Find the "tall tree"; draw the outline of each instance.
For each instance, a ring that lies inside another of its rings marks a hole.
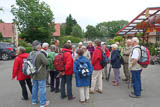
[[[4,23],[5,22],[1,19],[0,18],[0,23]],[[0,11],[3,11],[3,8],[0,8]]]
[[[83,35],[81,27],[77,24],[73,26],[72,30],[71,35],[77,37],[82,37]]]
[[[19,31],[20,31],[22,36],[26,41],[31,42],[36,39],[42,41],[49,41],[51,38],[51,32],[53,32],[54,31],[53,14],[49,6],[44,2],[40,2],[40,0],[16,0],[16,6],[14,5],[10,6],[12,7],[11,11],[14,17],[13,21],[18,25]]]
[[[66,27],[66,23],[62,23],[60,26],[60,32],[61,36],[65,36],[66,35],[65,32]]]
[[[97,32],[98,30],[98,35],[101,35],[105,37],[114,37],[116,33],[117,32],[122,28],[128,23],[128,21],[122,20],[118,21],[112,21],[100,23],[96,26]]]
[[[71,14],[69,14],[69,15],[66,19],[66,27],[65,31],[66,35],[70,35],[72,31],[73,26],[77,24],[77,21],[76,20],[72,18]]]
[[[96,37],[97,35],[97,31],[95,27],[91,25],[88,25],[86,28],[86,30],[85,37],[88,38]]]

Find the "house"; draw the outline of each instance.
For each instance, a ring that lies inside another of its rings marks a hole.
[[[60,36],[60,23],[55,23],[55,32],[53,32],[53,37],[57,37]]]
[[[11,39],[12,40],[12,44],[13,42],[17,47],[18,45],[18,32],[16,24],[12,23],[0,23],[0,31],[2,35],[3,38],[6,39]]]

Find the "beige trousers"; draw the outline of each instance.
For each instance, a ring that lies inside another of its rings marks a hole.
[[[102,81],[102,75],[103,69],[99,70],[94,70],[92,76],[91,87],[90,91],[93,91],[94,92],[96,84],[97,82],[98,90],[102,91],[102,86],[103,88]]]
[[[80,97],[80,101],[90,100],[89,99],[89,86],[87,87],[79,87]]]

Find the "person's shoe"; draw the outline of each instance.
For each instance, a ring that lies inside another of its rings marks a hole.
[[[126,79],[121,79],[124,81],[128,81],[128,79],[124,78]]]
[[[101,94],[102,94],[104,93],[100,90],[97,90],[95,91]]]
[[[21,100],[27,101],[29,99],[27,98],[21,98]]]
[[[133,94],[129,94],[129,97],[134,98],[140,98],[140,96],[137,96]]]
[[[61,99],[64,99],[68,96],[64,95],[66,96],[61,97]]]
[[[94,91],[91,91],[88,93],[93,94],[94,94]]]
[[[56,92],[54,93],[58,93],[62,90],[59,89],[54,91]]]
[[[79,101],[81,104],[85,104],[85,101],[83,101],[79,100]]]
[[[33,105],[36,105],[38,103],[34,103],[32,102]]]
[[[55,88],[54,88],[50,90],[50,92],[54,92],[55,90]]]
[[[50,101],[46,101],[46,104],[42,106],[39,107],[45,107],[49,105]]]
[[[86,99],[85,102],[88,103],[89,103],[89,99]]]
[[[68,100],[73,100],[77,97],[72,96],[71,98],[68,98]]]
[[[113,86],[118,86],[118,83],[115,82],[114,84],[113,82]]]
[[[112,83],[115,83],[117,81],[113,80],[112,79]]]

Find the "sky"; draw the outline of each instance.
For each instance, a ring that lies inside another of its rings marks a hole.
[[[118,20],[125,20],[130,21],[134,18],[144,10],[148,7],[160,7],[160,0],[42,0],[40,1],[45,1],[50,7],[53,12],[56,24],[57,23],[64,23],[66,18],[70,13],[74,19],[75,18],[80,26],[84,29],[85,29],[87,25],[94,25],[94,26],[101,22],[107,21]],[[0,0],[0,7],[2,7],[4,11],[2,12],[0,12],[0,19],[4,20],[6,22],[10,23],[14,17],[12,15],[10,11],[11,9],[11,5],[15,4],[15,1],[17,0]]]

